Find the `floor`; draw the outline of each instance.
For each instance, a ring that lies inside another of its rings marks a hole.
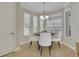
[[[79,58],[79,42],[76,43],[77,51],[77,55]]]
[[[47,47],[46,46],[43,50],[42,57],[76,57],[76,53],[72,50],[63,44],[61,44],[61,48],[60,49],[57,43],[54,43],[51,51],[51,56],[49,56],[49,52]],[[29,43],[24,44],[20,46],[21,48],[21,50],[16,52],[13,52],[5,56],[6,57],[40,57],[40,52],[37,48],[37,43],[35,42],[34,41],[30,49],[29,44]]]

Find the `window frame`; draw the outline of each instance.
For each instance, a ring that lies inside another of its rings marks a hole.
[[[51,23],[51,27],[49,24],[49,26],[52,28],[50,29],[53,33],[55,30],[58,26],[58,22],[56,22],[57,21],[53,19],[57,19],[58,21],[58,18],[61,19],[61,32],[62,30],[62,17],[61,13],[56,13],[58,14],[52,15],[48,18],[51,18],[47,20],[51,20],[49,22]],[[56,23],[57,25],[54,24]],[[48,23],[47,26],[48,27]],[[52,29],[53,28],[55,29]]]
[[[28,35],[25,35],[25,29],[24,30],[23,34],[24,32],[24,36],[30,36],[30,19],[31,15],[28,13],[24,13],[24,20],[25,22],[25,14],[28,15],[29,20],[28,18],[29,22],[29,28],[28,26],[29,30],[28,29],[29,33]],[[25,25],[23,26],[25,27]],[[24,24],[25,24],[26,23],[24,23]]]
[[[65,30],[64,28],[64,34],[66,38],[71,38],[71,35],[69,36],[66,35],[67,27],[66,29],[67,24],[66,26],[67,23],[66,18],[67,20],[66,16],[66,12],[70,11],[71,14],[71,8],[66,8],[64,12],[64,20],[65,18],[64,22],[65,26],[64,25]],[[71,19],[70,17],[70,21],[71,23]],[[70,16],[71,16],[71,15],[70,14]],[[71,29],[70,30],[71,32]]]

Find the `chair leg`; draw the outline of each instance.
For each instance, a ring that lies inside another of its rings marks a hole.
[[[37,40],[38,50],[40,50],[40,46],[38,41]]]
[[[40,50],[40,57],[42,54],[43,47],[40,47],[41,52]]]
[[[50,49],[51,51],[51,46],[47,47],[49,48],[49,54],[51,57],[51,53]]]
[[[60,45],[60,42],[58,42],[59,49],[60,47],[61,49]]]
[[[52,50],[53,42],[51,42],[51,46],[50,46]]]
[[[30,49],[32,45],[32,40],[30,43]]]

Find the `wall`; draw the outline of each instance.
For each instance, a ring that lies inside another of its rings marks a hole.
[[[72,40],[74,40],[73,42],[73,46],[75,49],[76,47],[75,48],[76,45],[75,46],[76,42],[79,42],[79,2],[74,2],[72,6],[72,19],[71,17],[72,21],[71,24],[72,22]]]
[[[75,2],[73,3],[71,3],[64,8],[64,10],[68,8],[71,8],[71,37],[66,37],[65,32],[65,28],[66,30],[65,25],[65,18],[64,19],[64,43],[68,46],[75,51],[76,51],[76,42],[78,42],[79,41],[78,37],[79,39],[79,31],[78,33],[79,29],[79,3]],[[64,18],[65,16],[65,14],[64,12]]]
[[[72,40],[72,37],[66,37],[66,14],[65,13],[67,9],[72,8],[72,3],[70,3],[68,5],[65,6],[64,10],[63,10],[64,14],[63,15],[64,15],[64,19],[63,20],[64,20],[63,26],[64,25],[64,42],[68,46],[74,50],[76,49],[73,48],[74,45],[73,45],[74,40]],[[71,12],[72,12],[72,9],[71,9]],[[71,24],[71,27],[72,27],[72,24]],[[72,17],[72,16],[71,16]],[[72,20],[71,20],[72,21]],[[72,33],[71,33],[72,34]],[[73,46],[72,46],[73,45]]]
[[[37,15],[38,16],[40,14],[34,13],[33,12],[26,9],[21,6],[20,7],[20,3],[16,3],[16,31],[17,41],[17,45],[18,45],[23,42],[28,41],[30,39],[29,36],[24,36],[24,13],[30,14],[30,20],[31,20],[30,24],[30,28],[31,30],[30,31],[32,32],[32,27],[33,23],[32,25],[32,19],[33,15]],[[38,23],[39,23],[39,22],[38,21]]]

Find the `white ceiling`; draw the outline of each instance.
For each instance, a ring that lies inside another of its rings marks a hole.
[[[22,2],[21,1],[20,6],[30,10],[34,12],[42,13],[43,9],[43,2]],[[56,9],[58,9],[64,7],[64,5],[68,2],[45,2],[45,10],[47,13],[52,11]]]

